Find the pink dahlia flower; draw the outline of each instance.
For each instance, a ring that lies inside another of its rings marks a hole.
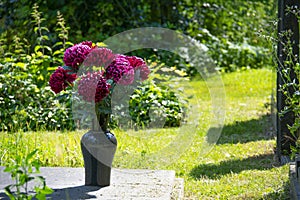
[[[84,66],[93,66],[102,67],[106,68],[109,64],[111,64],[115,57],[115,56],[111,50],[106,48],[95,48],[91,50],[91,51],[88,55],[84,62],[83,61]]]
[[[56,94],[60,92],[65,89],[76,80],[77,76],[76,74],[70,74],[70,72],[69,71],[62,68],[63,67],[58,67],[50,77],[49,84],[51,88]]]
[[[132,83],[134,79],[134,73],[133,68],[130,64],[130,63],[124,55],[118,55],[112,63],[107,67],[106,72],[106,78],[108,79],[112,79],[114,82],[119,83],[124,85],[128,85]]]
[[[99,72],[88,73],[79,80],[78,87],[78,91],[79,95],[83,97],[84,100],[90,102],[95,102],[95,103],[99,102],[107,96],[108,96],[110,91],[109,90],[110,86],[106,81],[106,80],[103,76],[101,71],[97,71]]]
[[[87,41],[75,45],[66,49],[63,60],[65,64],[66,65],[73,68],[76,72],[78,70],[80,65],[81,65],[93,48],[92,43]]]

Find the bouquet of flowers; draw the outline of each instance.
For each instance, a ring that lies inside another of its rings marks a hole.
[[[143,81],[148,78],[150,71],[145,61],[139,57],[133,56],[128,56],[121,54],[115,54],[108,48],[99,47],[91,42],[89,41],[84,41],[66,49],[63,59],[64,63],[64,66],[59,66],[50,77],[49,84],[52,90],[57,94],[69,87],[74,86],[74,82],[76,82],[78,95],[85,101],[95,103],[95,109],[99,125],[104,133],[110,133],[108,129],[108,125],[111,115],[111,98],[114,88],[117,84],[124,85],[129,85],[136,81]]]

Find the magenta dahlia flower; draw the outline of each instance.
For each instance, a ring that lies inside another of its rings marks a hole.
[[[146,80],[146,78],[147,80],[150,73],[150,70],[148,66],[145,64],[142,65],[138,66],[135,68],[136,72],[137,74],[138,72],[139,77],[141,80],[142,81]]]
[[[134,69],[138,75],[139,78],[143,81],[147,79],[149,74],[150,74],[150,71],[147,65],[146,66],[146,62],[141,58],[136,56],[126,56],[126,58],[130,63],[130,64]]]
[[[76,72],[78,70],[80,65],[81,65],[93,48],[92,43],[88,41],[86,41],[75,45],[66,49],[63,60],[65,64],[66,65],[73,68]]]
[[[84,100],[90,102],[95,102],[95,103],[99,102],[107,96],[109,95],[109,89],[111,86],[107,83],[105,77],[104,79],[103,74],[100,70],[96,72],[90,73],[89,72],[79,80],[78,87],[78,94],[83,97]]]
[[[119,80],[118,83],[122,85],[129,85],[133,83],[134,79],[134,71],[135,70],[131,69],[127,71],[126,71]]]
[[[134,68],[138,67],[139,66],[144,65],[146,64],[144,60],[142,58],[134,56],[126,56],[127,60],[129,61],[131,66]]]
[[[118,55],[112,63],[107,67],[106,72],[106,78],[108,79],[112,79],[114,82],[119,83],[125,85],[131,84],[133,82],[134,78],[134,73],[133,68],[130,64],[130,63],[124,55]]]
[[[94,48],[96,47],[92,45],[94,44],[90,41],[84,41],[78,44],[85,45],[86,45],[90,47],[90,48]]]
[[[84,66],[93,66],[102,67],[106,68],[109,64],[111,64],[115,57],[115,56],[111,50],[107,48],[96,48],[92,49],[86,58],[83,63]]]
[[[60,92],[65,89],[75,81],[77,77],[77,75],[73,73],[72,75],[67,69],[66,71],[63,67],[58,67],[50,77],[49,84],[51,88],[56,94]]]

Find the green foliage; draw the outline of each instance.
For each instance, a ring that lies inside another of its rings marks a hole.
[[[300,82],[299,84],[300,76],[300,63],[296,61],[298,58],[293,55],[291,48],[288,47],[286,48],[290,50],[287,56],[287,60],[284,61],[284,63],[279,70],[280,74],[285,81],[280,87],[279,89],[285,97],[285,105],[284,109],[280,111],[280,117],[284,116],[288,113],[292,112],[295,120],[294,120],[293,124],[289,124],[287,125],[290,132],[293,137],[287,139],[294,141],[295,145],[290,147],[291,149],[291,157],[294,158],[296,154],[299,154],[300,150]]]
[[[11,200],[30,200],[34,198],[41,200],[46,199],[46,195],[50,194],[54,191],[46,185],[45,178],[41,176],[33,175],[39,173],[40,163],[37,159],[33,159],[38,150],[36,149],[23,157],[17,153],[11,163],[5,168],[4,172],[10,173],[12,178],[16,183],[9,185],[5,187],[5,192]],[[38,184],[34,187],[34,192],[29,190],[28,186],[29,182],[33,182],[37,181]]]
[[[49,32],[48,28],[41,26],[43,21],[45,21],[45,19],[43,18],[41,18],[41,12],[38,11],[39,6],[36,4],[34,4],[32,13],[31,14],[32,18],[33,18],[32,22],[33,22],[35,26],[34,28],[34,32],[38,37],[36,38],[37,46],[35,46],[34,51],[36,52],[40,49],[42,49],[42,53],[45,54],[45,51],[43,50],[47,49],[51,54],[52,49],[48,47],[43,44],[50,39],[49,38],[46,34],[43,33],[47,33]]]
[[[235,71],[239,69],[254,69],[266,67],[271,66],[272,60],[269,50],[263,47],[256,46],[250,45],[246,40],[241,43],[234,44],[227,40],[215,40],[212,46],[209,46],[210,52],[213,59],[217,61],[217,66],[220,71],[229,72]]]
[[[212,0],[207,0],[204,2],[200,1],[191,3],[190,1],[188,9],[184,13],[186,19],[189,19],[184,23],[189,25],[185,29],[188,34],[207,46],[209,49],[210,54],[215,61],[219,69],[226,72],[235,71],[241,68],[260,68],[272,65],[272,60],[270,59],[272,51],[271,45],[267,43],[264,39],[257,36],[262,29],[269,30],[270,28],[269,22],[275,18],[275,2],[269,1],[262,2],[254,1],[242,1],[236,0],[232,1]]]
[[[149,82],[149,83],[139,87],[133,94],[131,97],[129,104],[130,115],[137,126],[143,126],[147,127],[150,123],[154,123],[155,126],[158,126],[161,122],[163,127],[175,127],[180,126],[184,118],[184,109],[185,105],[179,99],[175,92],[171,91],[166,88],[162,88],[157,86],[154,82]]]
[[[47,70],[44,70],[45,73],[41,72],[41,66],[45,60],[41,60],[34,55],[33,57],[26,56],[22,62],[16,62],[16,58],[5,58],[6,62],[5,64],[0,66],[1,71],[0,80],[0,92],[2,96],[0,99],[1,108],[0,113],[0,118],[1,130],[14,131],[17,129],[28,130],[35,130],[43,128],[53,130],[53,129],[67,128],[72,128],[72,122],[70,119],[70,108],[68,108],[68,104],[61,104],[55,97],[49,87],[45,87],[45,81],[49,78]],[[36,61],[41,64],[36,65]]]
[[[0,46],[3,53],[0,57],[0,91],[1,95],[0,100],[1,107],[0,112],[0,129],[5,131],[28,130],[47,129],[51,130],[58,129],[72,129],[74,126],[71,116],[70,101],[69,97],[65,101],[56,99],[53,93],[48,86],[48,81],[50,76],[50,72],[54,69],[53,65],[57,65],[62,64],[61,58],[63,55],[63,51],[56,50],[52,55],[52,48],[44,44],[48,40],[43,31],[48,29],[41,25],[42,20],[41,15],[37,8],[36,4],[32,13],[34,25],[34,29],[37,34],[37,45],[29,45],[27,39],[21,38],[16,34],[13,38],[13,42],[9,45],[6,36],[9,33],[3,33],[1,42],[5,45]],[[64,32],[62,36],[65,37],[67,28],[61,28]],[[60,15],[60,22],[64,21]],[[62,46],[67,45],[65,41]],[[58,47],[59,43],[53,46]]]
[[[163,27],[177,30],[198,40],[203,44],[209,47],[211,55],[216,61],[217,67],[224,71],[234,71],[240,68],[259,68],[273,64],[270,59],[271,51],[271,46],[263,39],[256,35],[262,30],[268,31],[270,22],[276,18],[276,2],[269,0],[260,1],[254,0],[234,0],[230,1],[224,0],[182,0],[184,1],[151,0],[109,1],[103,0],[91,3],[91,0],[79,0],[75,2],[61,1],[37,1],[40,11],[30,11],[31,7],[38,8],[29,0],[25,0],[12,3],[3,3],[0,9],[0,26],[1,22],[4,28],[2,32],[6,31],[10,31],[8,37],[11,42],[11,35],[18,33],[27,38],[30,44],[36,43],[36,39],[31,35],[34,35],[31,30],[31,19],[27,16],[31,13],[35,20],[33,24],[47,22],[49,29],[39,28],[34,29],[38,34],[44,45],[66,39],[66,34],[57,35],[47,31],[55,28],[57,23],[55,20],[58,11],[63,14],[67,24],[71,27],[69,30],[68,39],[76,43],[84,40],[101,41],[113,35],[133,28],[155,26]],[[178,65],[186,66],[185,61],[171,56],[166,56],[163,53],[159,52],[149,52],[145,57],[150,57],[153,53],[162,59],[161,61],[171,66]],[[195,75],[195,71],[189,69],[187,72],[191,72],[191,75]],[[60,23],[60,26],[63,30],[65,23]],[[42,12],[44,16],[39,15]]]
[[[66,47],[66,43],[68,40],[68,31],[70,28],[71,27],[66,27],[66,23],[64,19],[62,14],[58,11],[57,12],[57,25],[56,32],[58,32],[58,36],[62,41],[62,46],[64,50]]]
[[[130,97],[129,106],[129,111],[133,121],[135,122],[137,126],[147,127],[152,124],[157,127],[161,126],[162,127],[176,127],[181,126],[184,121],[185,116],[185,112],[187,108],[187,100],[183,93],[182,89],[177,88],[187,83],[182,83],[189,80],[186,76],[185,72],[181,70],[177,70],[176,67],[167,67],[164,63],[160,64],[153,62],[150,66],[152,74],[148,81],[142,85],[138,87]]]
[[[51,57],[37,50],[37,52],[30,55],[23,53],[22,43],[18,42],[13,49],[13,53],[6,53],[2,60],[0,67],[1,72],[0,79],[0,92],[2,95],[0,101],[1,107],[0,114],[1,130],[13,131],[17,129],[28,130],[35,130],[43,128],[51,129],[72,128],[72,121],[70,118],[70,102],[61,104],[55,97],[50,89],[47,85],[49,78],[49,74],[48,70],[52,61]]]

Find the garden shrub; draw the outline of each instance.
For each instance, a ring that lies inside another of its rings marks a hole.
[[[263,47],[255,46],[248,44],[246,40],[242,43],[235,44],[230,42],[227,39],[222,41],[217,41],[210,46],[210,54],[215,61],[217,65],[217,69],[221,71],[228,72],[236,71],[240,69],[255,69],[270,66],[272,59],[269,54],[269,50]]]
[[[275,2],[269,1],[243,1],[235,0],[231,1],[219,0],[207,0],[205,1],[186,1],[181,6],[182,9],[186,9],[181,13],[183,14],[182,27],[184,33],[186,33],[208,47],[211,57],[215,60],[217,68],[222,71],[229,72],[244,68],[260,68],[270,66],[273,64],[271,59],[272,51],[272,46],[263,38],[258,36],[259,32],[264,29],[266,31],[271,28],[270,23],[276,16]]]
[[[53,46],[57,49],[46,45],[47,39],[46,34],[49,30],[41,24],[44,20],[41,16],[36,5],[32,13],[34,25],[32,28],[35,30],[37,41],[34,45],[31,45],[26,38],[22,38],[18,35],[14,35],[12,43],[9,42],[8,32],[4,32],[1,36],[1,43],[3,44],[0,49],[3,53],[0,57],[0,69],[1,73],[0,78],[0,102],[1,106],[0,113],[0,130],[4,131],[31,130],[38,130],[45,129],[49,130],[62,129],[74,129],[74,124],[71,116],[70,99],[64,100],[58,100],[48,86],[48,81],[50,76],[50,72],[56,68],[55,65],[61,65],[61,57],[64,52],[59,49],[65,46],[65,42],[58,42]],[[62,33],[64,28],[56,30],[61,37],[66,36],[67,33]],[[60,23],[57,27],[61,27]]]
[[[137,126],[143,127],[147,127],[150,123],[154,123],[156,127],[160,125],[163,127],[177,127],[181,125],[183,121],[186,107],[184,100],[179,98],[174,91],[172,91],[165,87],[160,87],[156,85],[152,80],[149,83],[139,87],[133,94],[130,99],[129,106],[130,115]]]
[[[0,91],[1,95],[0,100],[1,107],[0,112],[0,130],[9,131],[13,131],[19,129],[26,131],[27,130],[33,130],[46,129],[50,130],[66,128],[71,130],[73,126],[71,117],[70,103],[67,101],[63,102],[56,99],[53,92],[44,84],[47,84],[49,77],[47,69],[50,57],[45,56],[38,58],[35,54],[27,55],[16,54],[9,57],[2,58],[0,66]]]

